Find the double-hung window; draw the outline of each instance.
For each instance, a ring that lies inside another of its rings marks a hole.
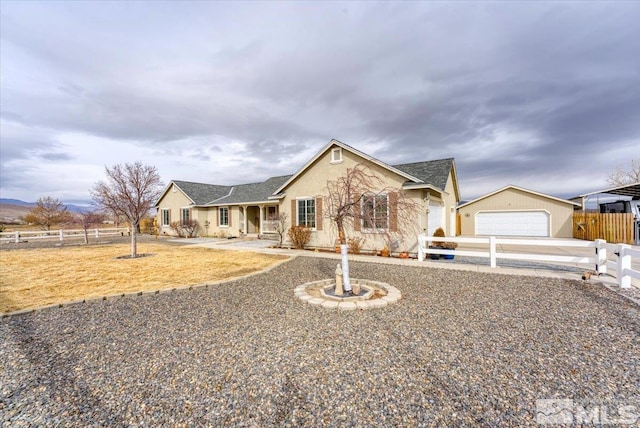
[[[364,194],[362,200],[362,229],[370,231],[381,231],[389,229],[389,209],[388,194]]]
[[[227,207],[220,207],[219,210],[219,226],[224,227],[228,227],[229,225],[229,208]]]
[[[190,208],[182,208],[181,211],[181,224],[188,224],[190,221],[190,216],[191,212]]]
[[[170,210],[165,208],[166,209],[161,209],[161,226],[169,226],[170,224]]]
[[[316,210],[315,199],[311,198],[305,199],[297,199],[297,225],[312,228],[316,228]]]

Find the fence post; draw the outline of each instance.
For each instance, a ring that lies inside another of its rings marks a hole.
[[[593,242],[595,243],[596,261],[596,266],[595,270],[598,275],[605,274],[607,273],[607,268],[606,264],[608,255],[607,256],[606,240],[601,239],[597,239]]]
[[[631,268],[631,254],[626,254],[626,250],[630,248],[630,246],[625,244],[619,244],[618,247],[617,277],[620,288],[631,288],[631,278],[629,275],[625,274],[625,270]]]
[[[492,268],[496,268],[497,267],[496,258],[496,237],[494,236],[490,236],[489,239],[490,264],[491,269]]]
[[[95,237],[98,238],[99,238],[99,231],[97,227],[95,230]]]
[[[63,231],[61,228],[59,231],[59,240],[62,241],[63,241]]]
[[[15,233],[15,243],[19,243],[20,239],[20,233],[21,232],[17,231]]]
[[[424,260],[424,239],[422,235],[419,235],[418,238],[418,261],[423,262]]]

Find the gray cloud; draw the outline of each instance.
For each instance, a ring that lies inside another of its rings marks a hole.
[[[455,156],[465,199],[510,183],[547,192],[580,192],[600,187],[612,168],[640,151],[640,29],[640,4],[632,2],[448,3],[158,3],[16,3],[3,4],[1,20],[2,115],[4,127],[1,131],[3,193],[27,191],[9,186],[4,179],[13,173],[11,159],[37,163],[38,157],[62,163],[77,159],[71,147],[60,148],[56,138],[71,133],[105,138],[143,150],[172,159],[171,177],[218,183],[226,162],[245,162],[247,176],[258,177],[294,172],[301,164],[293,154],[316,150],[333,137],[391,163]],[[568,190],[555,185],[557,177],[569,174],[585,177]],[[199,165],[211,174],[193,178],[191,165]],[[130,160],[121,155],[95,163],[117,163]],[[222,156],[231,144],[235,148],[232,156]]]

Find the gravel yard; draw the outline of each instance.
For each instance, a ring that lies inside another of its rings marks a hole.
[[[295,285],[332,276],[336,261],[311,257],[298,257],[262,275],[208,287],[149,296],[118,298],[0,319],[0,425],[15,426],[428,426],[536,426],[536,398],[570,398],[602,403],[612,399],[640,407],[640,307],[599,285],[567,280],[352,262],[352,276],[387,282],[401,289],[403,300],[390,307],[366,311],[332,311],[302,303],[292,294]]]

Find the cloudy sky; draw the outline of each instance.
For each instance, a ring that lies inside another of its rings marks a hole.
[[[343,2],[36,2],[3,0],[0,4],[1,197],[32,201],[48,194],[69,203],[89,202],[89,189],[104,176],[104,166],[138,160],[157,167],[165,184],[174,179],[221,184],[256,182],[272,176],[293,173],[333,137],[390,164],[455,156],[463,200],[512,184],[565,198],[606,187],[606,178],[614,168],[640,156],[640,2],[405,2],[401,3]]]

